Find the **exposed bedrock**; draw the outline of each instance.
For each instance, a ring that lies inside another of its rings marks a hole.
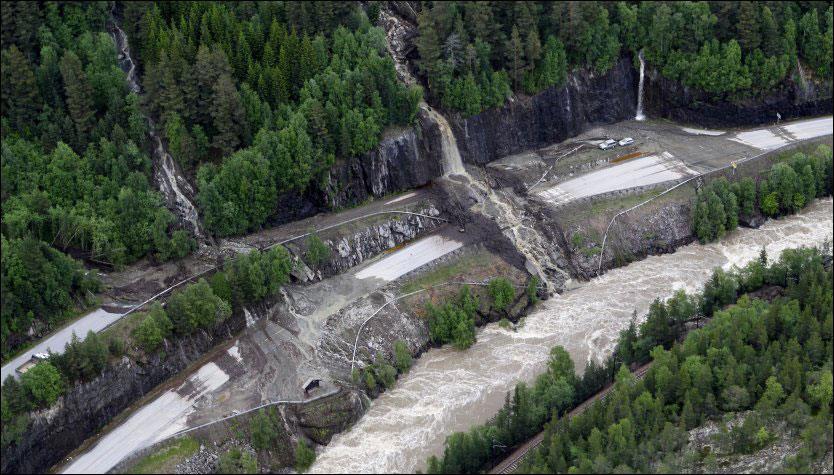
[[[144,362],[138,363],[125,357],[121,363],[107,367],[100,376],[88,383],[74,386],[49,409],[32,414],[32,423],[17,442],[3,448],[0,469],[1,473],[44,473],[53,465],[60,462],[67,454],[79,446],[130,405],[161,383],[182,371],[216,345],[231,338],[245,327],[245,317],[241,314],[235,314],[210,332],[200,331],[193,335],[167,340],[163,352],[158,353]]]
[[[790,79],[783,83],[780,89],[764,97],[735,102],[710,99],[706,93],[686,87],[678,82],[667,79],[651,68],[647,73],[644,97],[646,113],[651,117],[667,119],[707,127],[723,127],[753,125],[776,122],[778,112],[784,120],[813,115],[830,114],[832,109],[832,97],[831,84],[798,83]]]
[[[489,110],[465,119],[450,117],[462,157],[466,163],[484,164],[508,155],[562,141],[576,135],[586,129],[589,124],[608,123],[629,119],[634,116],[637,99],[637,74],[629,59],[621,58],[613,68],[603,75],[596,75],[586,72],[577,72],[569,75],[566,85],[558,87],[554,86],[532,97],[520,97],[512,100],[502,107]]]

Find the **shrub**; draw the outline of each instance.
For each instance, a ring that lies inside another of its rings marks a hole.
[[[144,319],[143,319],[133,332],[133,336],[140,348],[147,354],[149,354],[159,347],[163,340],[162,333],[155,320],[152,316],[146,315]]]
[[[316,268],[330,259],[331,251],[329,247],[320,239],[318,235],[314,234],[307,239],[307,251],[306,253],[308,264]]]
[[[295,457],[296,461],[295,468],[300,473],[306,472],[315,460],[316,456],[315,451],[302,441],[298,441],[296,446]]]
[[[221,454],[219,461],[218,473],[233,474],[253,474],[258,473],[257,461],[249,452],[243,452],[237,448],[233,448]]]
[[[21,376],[21,384],[27,394],[35,405],[39,407],[47,407],[54,403],[63,392],[64,388],[63,382],[60,374],[57,368],[47,360],[34,366]]]
[[[394,352],[395,366],[400,373],[404,373],[409,370],[413,362],[411,354],[406,344],[401,340],[397,340],[394,344]]]
[[[508,279],[502,277],[498,277],[491,280],[488,285],[488,290],[492,298],[494,309],[500,312],[505,311],[515,298],[515,291],[512,285]]]
[[[264,450],[270,448],[274,443],[277,438],[276,423],[274,412],[274,408],[269,408],[258,411],[252,418],[250,422],[250,430],[252,445],[257,449]]]
[[[429,304],[427,308],[430,336],[433,342],[439,344],[453,343],[456,348],[461,349],[469,348],[475,341],[475,317],[478,306],[477,298],[472,295],[468,287],[464,286],[455,300],[439,307]]]
[[[182,335],[187,335],[200,328],[210,328],[218,322],[228,318],[231,314],[231,308],[228,303],[216,296],[206,281],[202,277],[199,281],[174,294],[168,302],[167,312],[177,332]]]

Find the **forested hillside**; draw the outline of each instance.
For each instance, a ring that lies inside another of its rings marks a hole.
[[[519,469],[519,473],[676,473],[715,469],[716,454],[695,452],[688,448],[689,431],[708,422],[742,420],[728,428],[715,444],[717,455],[753,453],[768,446],[779,437],[801,441],[799,452],[783,462],[781,469],[804,473],[830,449],[832,421],[832,279],[830,249],[787,250],[772,263],[764,252],[744,268],[728,272],[717,269],[700,294],[688,295],[682,290],[666,301],[654,300],[642,325],[633,322],[621,335],[614,353],[602,366],[591,362],[579,379],[567,352],[560,347],[553,348],[546,371],[529,387],[521,382],[495,417],[488,423],[448,437],[443,457],[429,459],[428,473],[477,473],[501,460],[510,450],[544,429],[544,440]],[[612,382],[614,390],[574,417],[566,417],[570,410]],[[644,379],[636,379],[627,368],[651,364]],[[712,319],[701,328],[687,331],[705,318]],[[757,299],[757,295],[770,295],[771,301]]]
[[[608,71],[623,53],[630,52],[636,57],[641,50],[648,65],[656,68],[666,77],[706,92],[718,99],[741,100],[763,96],[783,86],[786,79],[797,70],[797,60],[804,64],[806,72],[827,81],[832,79],[832,9],[829,2],[569,2],[424,2],[419,17],[419,36],[416,41],[420,57],[419,68],[427,81],[431,96],[445,107],[470,115],[503,103],[511,92],[532,94],[550,86],[563,84],[567,73],[575,68],[586,68],[598,74]]]
[[[322,178],[336,159],[360,155],[376,146],[386,126],[412,123],[421,94],[420,89],[408,90],[398,82],[392,61],[385,50],[385,32],[372,26],[356,2],[242,2],[158,2],[153,4],[126,2],[124,6],[125,25],[141,65],[147,109],[158,118],[175,159],[187,170],[197,170],[198,200],[206,227],[216,235],[238,234],[258,227],[275,212],[276,196],[289,191],[303,191],[311,181]]]
[[[66,254],[112,265],[127,264],[147,255],[163,260],[188,253],[194,244],[186,232],[173,229],[173,219],[152,184],[145,123],[136,94],[129,93],[123,72],[118,68],[115,44],[106,31],[110,5],[106,3],[56,3],[16,2],[2,6],[2,203],[2,353],[16,347],[34,322],[36,332],[59,323],[73,308],[83,306],[97,286],[96,278]]]
[[[98,285],[95,277],[66,254],[95,263],[121,267],[147,255],[158,261],[181,257],[194,250],[194,240],[176,225],[154,185],[146,115],[154,119],[174,158],[198,186],[197,200],[204,225],[214,235],[238,234],[257,228],[276,212],[277,197],[284,192],[303,192],[311,182],[323,179],[335,160],[359,155],[376,147],[386,126],[412,123],[422,90],[401,85],[385,49],[385,32],[372,26],[358,3],[348,2],[171,2],[13,3],[2,9],[2,224],[3,354],[19,346],[34,323],[35,333],[47,330],[87,303]],[[114,20],[125,26],[144,90],[138,95],[129,91],[108,24]]]

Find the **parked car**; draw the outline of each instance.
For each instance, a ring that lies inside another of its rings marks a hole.
[[[618,142],[612,139],[608,139],[598,145],[601,150],[605,150],[610,149],[616,146]]]
[[[625,146],[630,145],[634,143],[634,139],[630,137],[626,137],[619,141],[618,144],[621,146]]]

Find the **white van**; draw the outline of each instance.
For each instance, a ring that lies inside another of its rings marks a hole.
[[[598,145],[601,150],[605,150],[610,149],[616,146],[618,142],[612,139],[608,139]]]
[[[618,144],[621,146],[625,146],[630,145],[634,143],[634,139],[630,137],[626,137],[619,141]]]

